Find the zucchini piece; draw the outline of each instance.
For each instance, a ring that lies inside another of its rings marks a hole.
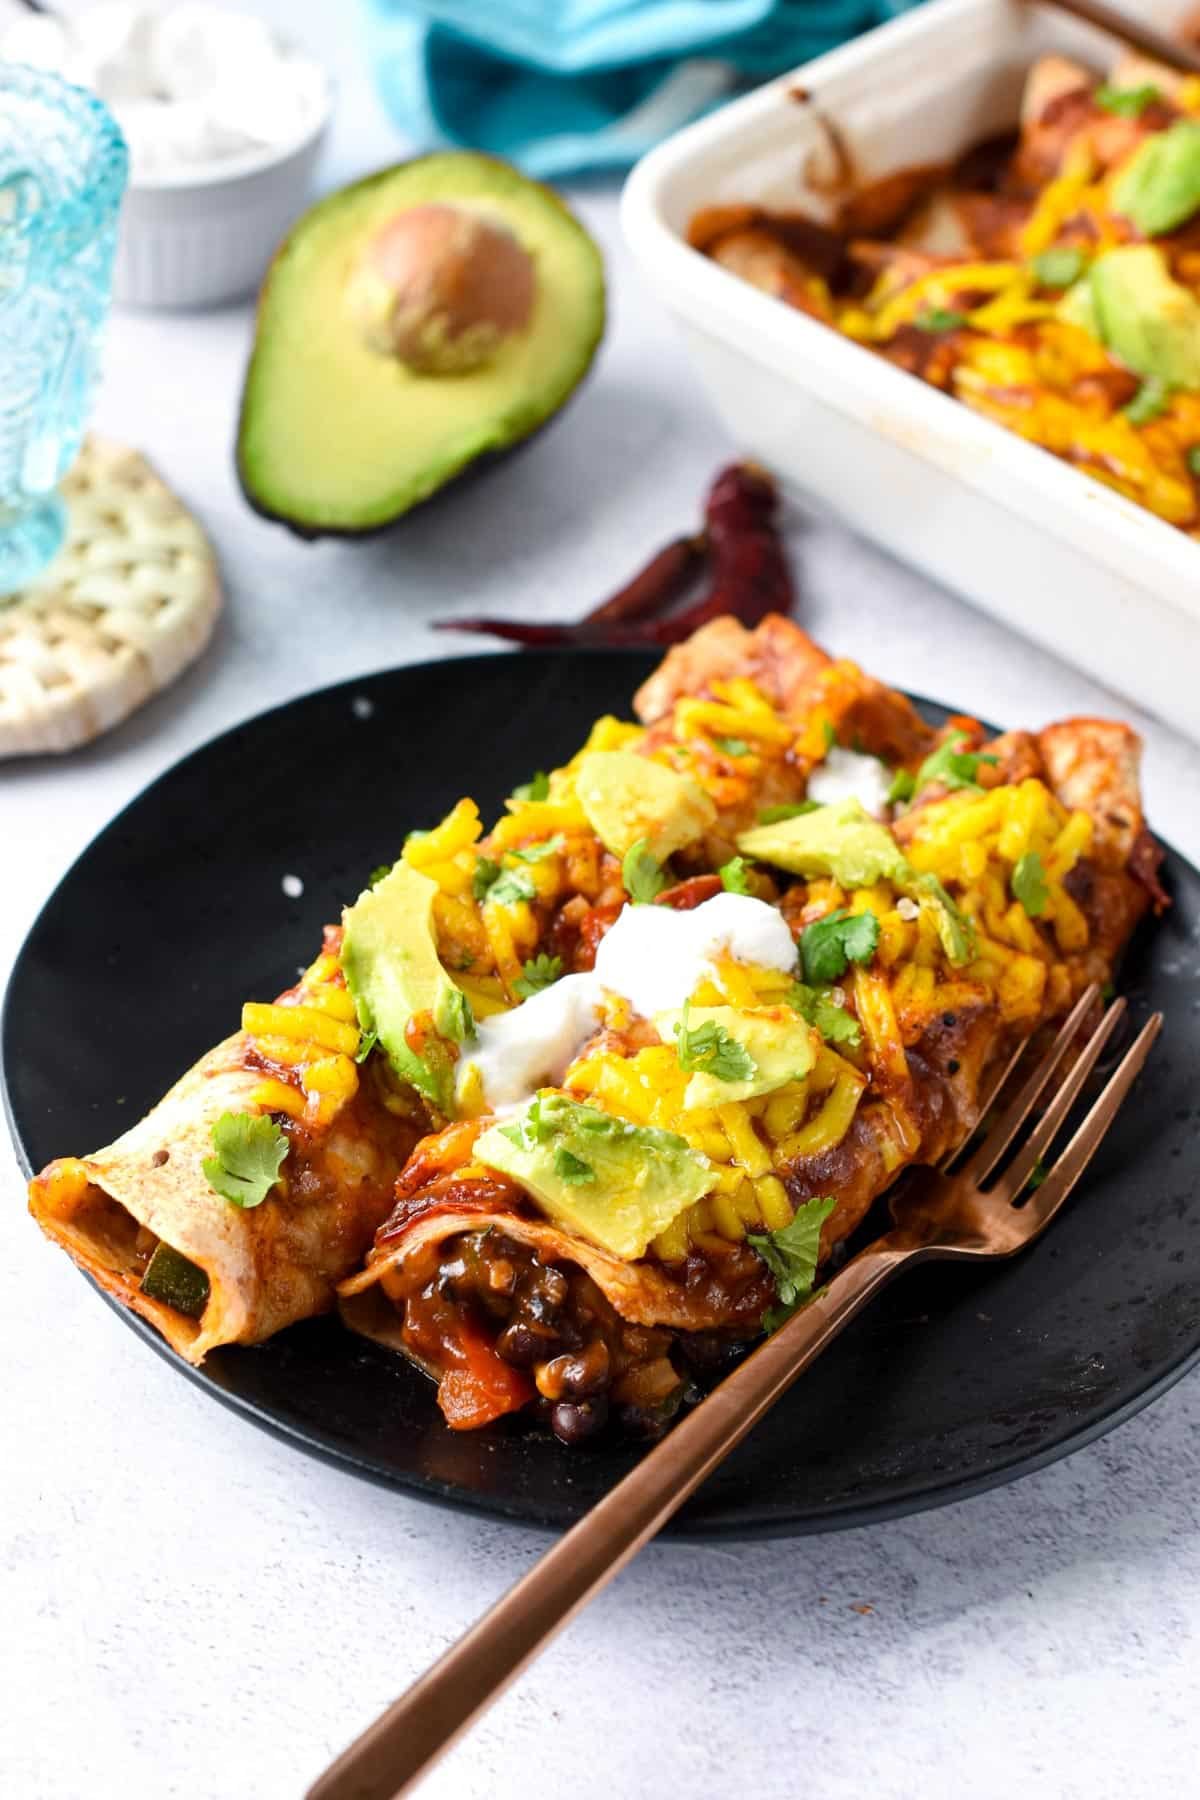
[[[210,1292],[209,1278],[202,1269],[161,1240],[153,1252],[139,1285],[143,1293],[189,1317],[199,1317],[207,1304]]]

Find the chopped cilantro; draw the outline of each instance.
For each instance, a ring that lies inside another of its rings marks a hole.
[[[436,1020],[437,1026],[442,1035],[462,1044],[474,1034],[475,1026],[473,1014],[467,995],[460,989],[453,985],[453,991],[447,994],[439,1004]]]
[[[971,960],[975,953],[976,939],[975,927],[938,878],[929,871],[910,876],[909,889],[933,904],[936,929],[947,959],[956,967],[962,966]]]
[[[359,1048],[355,1055],[355,1062],[360,1064],[365,1062],[371,1051],[375,1046],[378,1040],[378,1032],[374,1029],[361,1033]]]
[[[589,1182],[595,1179],[595,1172],[591,1165],[561,1145],[555,1151],[553,1157],[553,1166],[556,1174],[564,1181],[573,1185]]]
[[[1132,400],[1122,409],[1124,417],[1137,427],[1150,422],[1167,410],[1170,402],[1170,387],[1160,376],[1152,375],[1145,378]]]
[[[482,901],[501,874],[500,864],[481,855],[477,860],[472,881],[472,892],[476,901]]]
[[[532,878],[522,869],[502,869],[487,891],[487,898],[490,904],[512,905],[535,898],[537,890]]]
[[[1030,1172],[1027,1183],[1028,1190],[1033,1191],[1040,1187],[1046,1180],[1050,1172],[1043,1159],[1038,1158]]]
[[[713,741],[717,748],[730,757],[741,758],[751,753],[751,747],[745,740],[735,737],[714,736]]]
[[[545,842],[519,849],[513,849],[510,853],[514,858],[527,863],[535,863],[559,852],[564,848],[564,839],[560,834]]]
[[[960,311],[938,307],[933,307],[927,309],[913,320],[919,330],[934,334],[951,331],[967,324],[967,316]]]
[[[562,958],[555,956],[540,954],[524,964],[522,977],[514,983],[514,990],[521,998],[528,998],[548,987],[558,980],[562,973]]]
[[[634,843],[626,853],[622,861],[622,882],[634,905],[651,903],[669,884],[669,877],[665,874],[662,866],[652,854],[647,840],[643,838]]]
[[[1045,911],[1049,895],[1042,858],[1036,851],[1028,851],[1020,857],[1014,867],[1011,879],[1012,893],[1030,917],[1040,917]]]
[[[993,754],[967,752],[960,747],[968,741],[967,733],[957,730],[924,760],[914,779],[914,792],[919,792],[927,786],[938,783],[950,790],[978,790],[980,785],[976,779],[979,767],[983,764],[997,765],[999,758]]]
[[[824,719],[822,723],[822,731],[826,753],[837,745],[837,736],[835,728],[830,720]]]
[[[786,995],[787,1003],[818,1031],[825,1041],[832,1044],[843,1044],[852,1049],[858,1048],[862,1040],[861,1027],[855,1017],[832,998],[834,990],[829,987],[817,988],[796,981]]]
[[[548,773],[538,770],[530,782],[518,786],[512,792],[511,798],[518,802],[544,802],[549,798],[550,786]]]
[[[1093,96],[1096,104],[1108,112],[1124,118],[1136,118],[1160,97],[1160,90],[1152,83],[1129,88],[1119,88],[1106,83],[1098,87]]]
[[[852,915],[842,908],[806,927],[801,936],[800,949],[806,981],[811,985],[829,983],[845,973],[849,962],[862,963],[870,960],[878,944],[880,928],[878,918],[871,910]]]
[[[1186,453],[1186,462],[1190,473],[1200,479],[1200,443],[1190,447]]]
[[[1071,286],[1082,274],[1087,260],[1081,250],[1070,246],[1056,246],[1047,249],[1034,257],[1032,263],[1033,272],[1038,283],[1044,287],[1062,289]]]
[[[889,804],[905,803],[912,799],[916,791],[916,778],[911,772],[904,769],[897,769],[894,774],[886,797]]]
[[[798,802],[778,804],[762,809],[758,814],[758,824],[771,824],[804,815],[818,809],[820,803],[813,800],[806,799]]]
[[[680,1023],[676,1027],[678,1063],[683,1071],[706,1073],[720,1081],[731,1082],[754,1079],[757,1066],[747,1050],[722,1026],[711,1019],[693,1030],[687,1025],[689,1008],[685,1005]]]
[[[389,863],[376,866],[369,874],[367,882],[368,888],[373,888],[381,882],[391,871],[394,865]]]
[[[252,1209],[261,1204],[275,1185],[289,1148],[289,1139],[270,1116],[225,1112],[213,1124],[211,1138],[215,1154],[202,1161],[203,1172],[211,1187],[225,1200],[242,1209]]]
[[[833,1197],[809,1199],[797,1207],[795,1215],[788,1225],[764,1234],[748,1234],[746,1241],[760,1256],[775,1280],[779,1302],[765,1317],[764,1324],[768,1330],[775,1330],[810,1296],[819,1258],[821,1227],[837,1205]]]
[[[723,889],[729,892],[746,896],[750,891],[747,876],[747,863],[743,857],[735,856],[718,870]]]

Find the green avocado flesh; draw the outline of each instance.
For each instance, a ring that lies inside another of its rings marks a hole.
[[[474,1159],[510,1175],[530,1193],[551,1220],[624,1259],[632,1261],[644,1255],[648,1243],[683,1210],[710,1190],[715,1180],[711,1165],[676,1134],[653,1127],[637,1126],[548,1090],[535,1097],[513,1123],[493,1126],[475,1141]]]
[[[330,195],[302,216],[277,253],[260,296],[255,342],[243,392],[237,447],[238,475],[250,504],[306,533],[368,531],[388,524],[428,497],[481,455],[505,449],[524,439],[561,407],[586,372],[602,333],[605,313],[603,265],[596,245],[555,194],[505,164],[472,153],[443,153],[393,167]],[[535,297],[530,320],[480,368],[457,374],[419,374],[395,356],[370,347],[346,302],[347,285],[366,244],[399,213],[427,205],[458,206],[511,232],[534,261]]]
[[[141,1291],[149,1297],[189,1317],[199,1317],[207,1304],[210,1291],[209,1278],[202,1269],[164,1242],[159,1242],[150,1258],[140,1283]]]

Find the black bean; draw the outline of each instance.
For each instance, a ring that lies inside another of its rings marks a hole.
[[[595,1435],[606,1422],[609,1410],[607,1397],[601,1394],[590,1398],[574,1401],[559,1401],[550,1409],[549,1420],[553,1434],[566,1444],[575,1445],[583,1442]]]
[[[550,1328],[519,1317],[513,1319],[498,1336],[495,1346],[498,1354],[513,1367],[527,1368],[554,1355],[559,1346],[558,1334]]]

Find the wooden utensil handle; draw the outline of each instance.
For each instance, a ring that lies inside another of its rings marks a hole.
[[[913,1252],[884,1240],[861,1253],[815,1298],[741,1364],[656,1446],[453,1646],[326,1770],[308,1791],[308,1800],[396,1800],[417,1780],[582,1606],[634,1556],[790,1385]]]

